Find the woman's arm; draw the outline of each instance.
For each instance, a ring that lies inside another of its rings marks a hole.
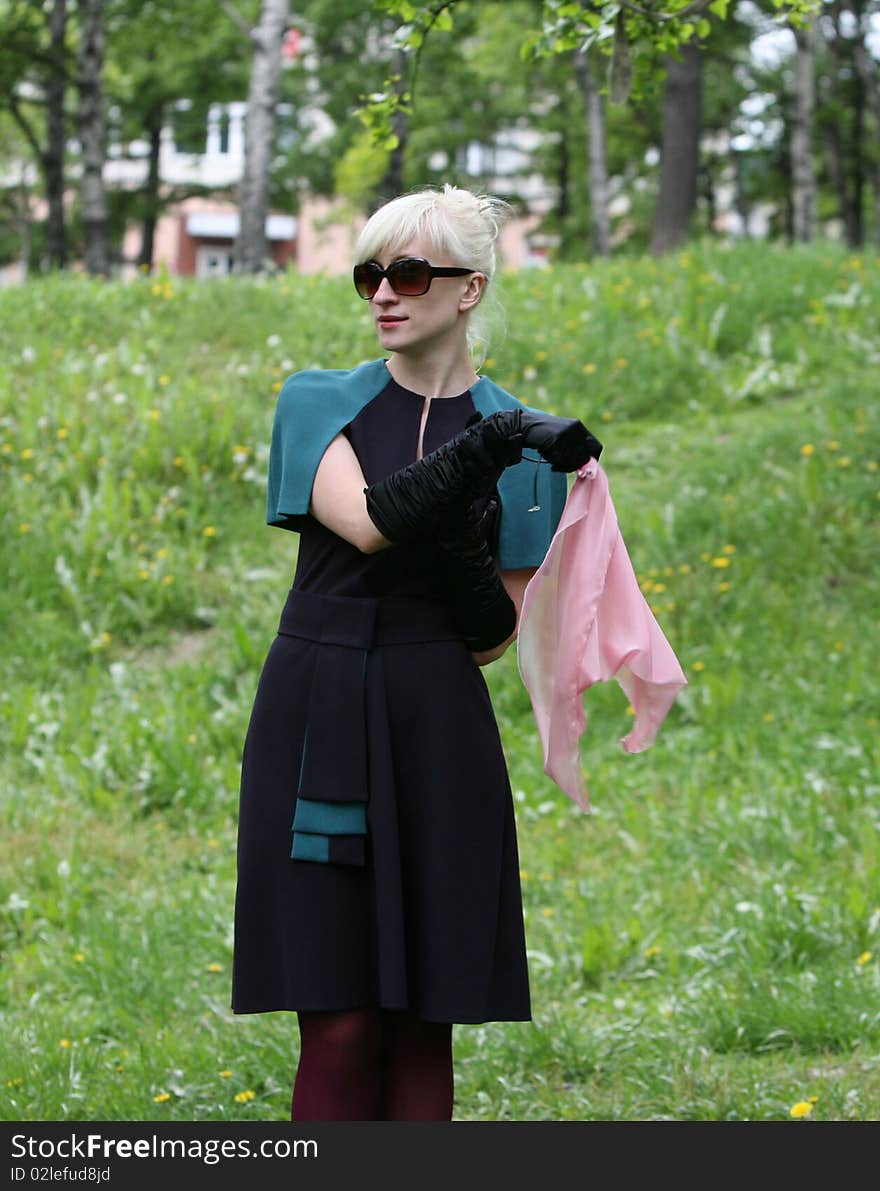
[[[517,629],[508,639],[492,649],[472,654],[478,666],[484,666],[494,661],[504,653],[512,642],[516,639],[525,588],[538,568],[522,568],[513,570],[501,571],[501,578],[505,588],[516,608],[517,618]]]
[[[317,468],[313,484],[309,509],[312,515],[325,526],[364,553],[371,554],[392,545],[379,531],[367,513],[364,490],[366,483],[359,461],[348,439],[341,432],[330,442]]]

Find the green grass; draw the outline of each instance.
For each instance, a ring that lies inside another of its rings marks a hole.
[[[645,591],[691,680],[648,753],[628,757],[616,744],[631,722],[616,683],[588,691],[582,755],[595,813],[584,817],[542,772],[539,743],[513,650],[486,671],[502,730],[516,801],[535,1021],[456,1027],[456,1119],[788,1119],[791,1105],[815,1097],[812,1120],[880,1119],[880,783],[877,766],[880,422],[874,382],[880,357],[879,264],[827,245],[791,250],[751,244],[691,248],[681,255],[501,276],[509,329],[487,371],[531,404],[582,417],[607,445],[604,461],[625,539]],[[0,464],[3,586],[0,590],[0,788],[4,825],[0,877],[0,1075],[5,1119],[287,1119],[297,1040],[293,1014],[234,1018],[228,1008],[239,756],[257,679],[295,563],[296,537],[263,526],[266,458],[276,387],[294,368],[347,366],[380,353],[348,281],[291,277],[206,284],[147,278],[129,285],[65,278],[0,292]]]

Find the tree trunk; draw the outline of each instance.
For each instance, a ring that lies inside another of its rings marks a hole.
[[[397,143],[390,153],[388,166],[372,200],[371,207],[373,211],[404,192],[404,156],[409,133],[409,116],[398,108],[394,113],[392,127]],[[399,50],[397,54],[396,69],[399,79],[397,89],[398,97],[406,90],[407,58],[405,51]]]
[[[234,250],[234,272],[257,273],[266,268],[269,249],[265,233],[265,226],[268,208],[276,109],[279,93],[282,62],[282,42],[288,19],[288,0],[262,0],[260,24],[251,33],[254,50],[250,81],[245,130],[245,161],[240,193],[240,227]]]
[[[587,125],[589,172],[591,247],[593,254],[600,257],[607,257],[611,255],[610,236],[610,222],[608,212],[608,182],[604,102],[588,54],[578,49],[574,57],[576,79],[583,100]]]
[[[805,26],[793,28],[797,47],[795,112],[791,140],[793,232],[793,241],[807,243],[814,241],[817,228],[817,193],[812,151],[812,132],[815,103],[815,50],[816,30],[814,21]]]
[[[688,240],[698,195],[698,176],[702,119],[702,51],[694,42],[681,47],[681,59],[668,58],[666,63],[667,73],[664,92],[660,177],[658,194],[652,221],[650,251],[658,255],[676,248]]]
[[[68,255],[64,205],[64,171],[65,137],[64,100],[66,84],[66,0],[54,0],[48,19],[50,39],[50,63],[46,86],[47,120],[47,142],[42,161],[46,184],[46,195],[48,206],[47,235],[47,250],[49,265],[62,269],[66,267]]]
[[[872,117],[874,128],[873,133],[876,143],[880,138],[880,87],[877,63],[865,47],[866,27],[859,10],[859,29],[854,45],[854,60],[861,82],[867,108]],[[875,209],[874,214],[874,237],[876,242],[880,244],[880,154],[875,153],[873,165],[873,185]]]
[[[80,0],[81,40],[78,56],[79,120],[79,136],[82,152],[81,202],[85,245],[84,249],[85,265],[90,275],[110,276],[109,235],[107,201],[103,178],[105,155],[105,128],[102,79],[105,41],[103,24],[104,0]]]
[[[161,104],[150,112],[147,125],[149,141],[148,173],[144,191],[144,210],[140,250],[137,263],[140,268],[151,270],[153,264],[155,236],[160,204],[160,175],[159,170],[162,130],[165,108]]]

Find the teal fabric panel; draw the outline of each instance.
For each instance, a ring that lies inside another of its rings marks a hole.
[[[568,480],[565,473],[553,472],[549,464],[537,461],[536,452],[528,452],[529,457],[506,469],[497,484],[502,505],[500,521],[498,565],[501,570],[539,567],[543,561],[562,514],[568,494]],[[499,409],[515,408],[524,404],[484,376],[472,391],[475,406],[484,417]]]
[[[362,834],[366,832],[366,804],[362,802],[344,802],[322,801],[297,798],[293,827],[294,831],[330,835]]]
[[[306,834],[298,832],[294,834],[291,855],[293,859],[316,861],[326,863],[329,859],[329,840],[327,836],[314,834]]]
[[[388,382],[390,376],[383,360],[379,359],[361,365],[351,370],[308,370],[288,376],[278,396],[270,446],[266,519],[268,524],[284,528],[296,528],[288,519],[308,512],[315,472],[325,450],[332,440]]]
[[[270,525],[297,530],[296,518],[308,512],[316,469],[329,443],[386,385],[391,376],[382,357],[348,370],[307,370],[287,377],[277,400],[270,448],[266,521]],[[549,465],[528,459],[505,470],[497,486],[502,503],[498,562],[501,570],[541,565],[564,507],[568,490],[566,474],[552,472]],[[487,377],[481,377],[471,390],[475,408],[485,416],[502,409],[515,408],[524,404]]]

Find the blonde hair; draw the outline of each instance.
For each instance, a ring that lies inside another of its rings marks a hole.
[[[358,236],[354,251],[355,264],[376,258],[383,252],[393,253],[414,239],[421,239],[462,267],[471,268],[484,274],[487,280],[481,300],[469,319],[467,338],[474,365],[479,368],[488,353],[490,324],[504,317],[500,305],[489,287],[497,268],[496,243],[502,226],[512,213],[512,208],[503,199],[444,184],[442,189],[428,187],[412,191],[387,202],[370,217]]]

